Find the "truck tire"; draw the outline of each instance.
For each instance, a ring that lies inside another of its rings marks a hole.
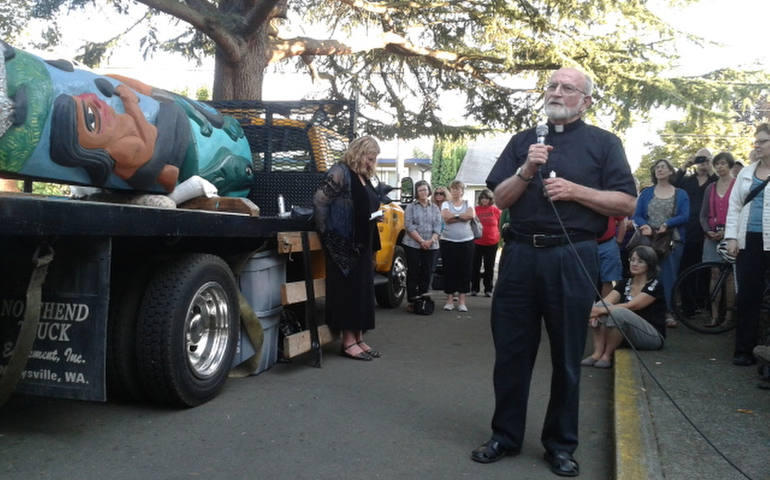
[[[190,407],[206,402],[218,394],[227,378],[234,356],[239,325],[239,313],[238,292],[233,274],[227,264],[219,257],[207,254],[191,254],[176,258],[160,267],[149,283],[140,310],[137,325],[137,360],[139,373],[145,393],[154,401]]]
[[[139,379],[136,355],[136,337],[137,319],[150,273],[149,266],[143,266],[132,270],[120,270],[114,273],[111,285],[111,297],[107,333],[107,393],[109,398],[113,399],[142,401],[146,398]]]
[[[378,305],[387,308],[395,308],[401,305],[406,295],[406,287],[407,267],[406,256],[403,247],[397,245],[394,249],[394,256],[392,266],[387,276],[387,282],[381,285],[375,286],[375,297]]]

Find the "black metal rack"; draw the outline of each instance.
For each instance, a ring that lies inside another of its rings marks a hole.
[[[217,110],[238,120],[244,131],[252,152],[253,185],[248,198],[260,207],[262,214],[272,216],[278,213],[277,199],[279,194],[283,196],[287,208],[293,206],[312,207],[312,196],[328,168],[342,156],[348,142],[355,136],[356,102],[352,100],[316,100],[264,102],[258,101],[234,100],[209,102]],[[317,126],[335,132],[338,138],[330,135],[320,141],[334,143],[324,146],[328,154],[326,158],[316,158],[316,149],[311,144],[309,130]]]

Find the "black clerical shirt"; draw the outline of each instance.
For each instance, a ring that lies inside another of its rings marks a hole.
[[[580,119],[564,126],[563,131],[557,131],[557,127],[549,123],[549,132],[545,143],[554,147],[549,154],[548,162],[539,169],[543,178],[551,177],[551,172],[572,182],[599,190],[619,191],[636,197],[636,189],[621,141],[615,134],[587,124]],[[559,234],[563,233],[553,210],[543,192],[543,187],[540,177],[536,176],[519,198],[509,209],[511,228],[520,233],[538,233]],[[534,127],[514,135],[500,156],[486,180],[487,186],[492,190],[504,180],[515,174],[516,170],[525,163],[530,145],[536,142],[536,134]],[[590,233],[599,236],[606,230],[608,218],[576,202],[558,201],[554,203],[569,233]]]

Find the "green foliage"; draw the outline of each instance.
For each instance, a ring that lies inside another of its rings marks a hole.
[[[53,183],[39,182],[33,182],[33,193],[38,194],[52,196],[61,196],[66,197],[70,195],[70,187],[67,185]]]
[[[512,131],[534,124],[542,117],[542,89],[551,71],[564,65],[585,70],[596,82],[594,115],[611,119],[614,130],[622,131],[657,107],[678,107],[684,110],[687,122],[697,126],[731,114],[734,99],[758,97],[770,84],[767,74],[726,70],[697,77],[670,78],[667,73],[678,64],[676,40],[685,37],[650,11],[648,0],[610,1],[605,0],[437,1],[353,2],[349,0],[280,0],[274,9],[259,10],[264,1],[222,0],[195,1],[135,0],[148,7],[142,21],[147,30],[140,47],[146,56],[159,51],[172,51],[193,59],[216,54],[221,66],[226,66],[214,87],[215,98],[231,83],[245,85],[249,82],[228,82],[234,78],[246,78],[243,55],[281,59],[277,69],[311,68],[314,76],[328,83],[327,98],[358,97],[366,130],[384,139],[435,136],[454,138],[497,130]],[[94,0],[10,0],[15,4],[32,4],[35,16],[49,18],[53,26],[61,12],[94,4]],[[323,32],[324,41],[305,37],[281,38],[279,20],[300,18],[306,30]],[[93,63],[103,56],[121,33],[85,48],[82,57]],[[189,28],[182,33],[168,33],[151,22],[154,17],[170,15]],[[462,107],[461,120],[451,124],[445,119],[447,108]],[[106,4],[123,13],[134,3],[128,0],[110,0]],[[452,105],[439,97],[449,91]],[[236,86],[226,93],[238,97]],[[680,5],[690,0],[670,1]],[[246,22],[253,17],[264,21]]]
[[[722,99],[740,87],[723,78],[666,78],[665,72],[678,61],[674,41],[678,33],[649,10],[646,1],[610,2],[603,0],[549,0],[529,2],[487,2],[465,1],[425,3],[415,2],[377,3],[368,11],[329,2],[305,1],[291,3],[292,8],[309,19],[328,24],[331,31],[354,31],[357,26],[376,32],[380,24],[385,31],[401,34],[405,42],[376,51],[366,50],[351,56],[328,56],[316,59],[316,68],[329,71],[336,84],[335,91],[356,91],[370,104],[391,113],[393,121],[380,127],[389,134],[389,124],[422,136],[430,131],[442,135],[480,132],[469,126],[450,127],[437,118],[441,107],[438,95],[447,90],[455,92],[458,103],[464,100],[466,117],[469,124],[510,131],[534,124],[541,114],[542,88],[551,70],[563,66],[578,67],[589,73],[597,82],[595,114],[612,119],[615,130],[623,130],[654,107],[681,106],[696,120],[722,114]],[[741,87],[755,93],[760,89],[754,85]],[[405,100],[411,97],[420,99],[410,106]]]
[[[203,86],[197,89],[196,92],[195,98],[200,101],[206,101],[211,100],[211,94],[208,88],[204,86]]]
[[[467,144],[464,140],[440,139],[434,142],[432,160],[432,183],[434,188],[440,186],[448,187],[449,183],[454,180],[468,149]]]
[[[33,0],[5,0],[0,3],[0,39],[5,41],[11,43],[15,40],[15,38],[29,20],[33,4]]]
[[[191,93],[189,88],[185,87],[180,90],[174,92],[182,96],[195,99],[201,101],[206,101],[211,100],[211,93],[209,89],[204,86],[200,86],[195,92],[194,97]]]
[[[643,156],[638,168],[635,173],[642,186],[651,185],[650,168],[658,159],[667,159],[678,168],[682,167],[700,148],[706,148],[714,155],[722,151],[729,151],[739,161],[748,165],[748,155],[752,147],[754,129],[748,125],[732,121],[711,121],[694,128],[693,123],[678,121],[671,121],[666,123],[665,128],[659,133],[665,144],[652,146],[651,150]]]
[[[42,195],[68,197],[70,194],[70,188],[68,185],[42,182],[32,182],[32,193]],[[24,187],[24,182],[20,180],[15,183],[19,191],[23,191]]]
[[[722,151],[728,151],[739,161],[745,165],[749,163],[748,158],[753,145],[755,125],[768,120],[767,99],[766,94],[752,102],[738,92],[731,98],[722,99],[726,113],[720,116],[704,116],[699,118],[685,115],[685,119],[667,122],[664,128],[658,132],[663,143],[659,145],[649,145],[650,151],[643,156],[639,166],[635,173],[642,186],[651,185],[650,168],[658,159],[666,158],[676,167],[681,167],[701,148],[707,148],[714,155]]]

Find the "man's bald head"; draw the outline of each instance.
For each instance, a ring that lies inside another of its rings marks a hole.
[[[582,115],[591,105],[593,84],[589,77],[579,70],[572,68],[561,68],[552,74],[546,87],[545,94],[544,110],[550,121],[555,124],[567,124],[579,119]]]

